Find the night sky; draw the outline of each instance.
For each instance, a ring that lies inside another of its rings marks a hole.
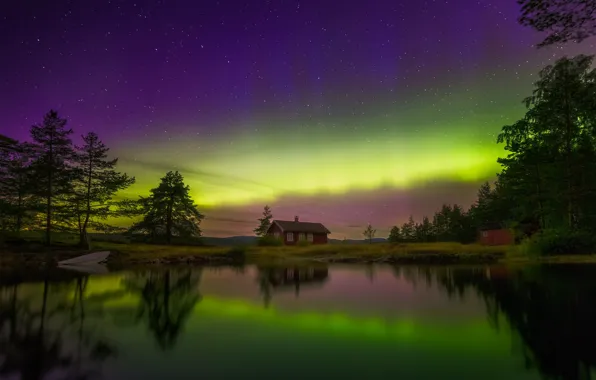
[[[22,0],[0,5],[0,75],[2,90],[0,133],[26,140],[31,124],[38,123],[50,108],[57,109],[75,131],[75,144],[83,132],[96,131],[120,161],[119,169],[137,177],[137,183],[122,196],[145,195],[169,169],[181,171],[206,218],[202,226],[206,236],[250,235],[264,204],[270,204],[276,219],[289,219],[298,214],[302,220],[322,222],[333,232],[331,238],[358,238],[369,221],[383,237],[392,225],[404,222],[411,213],[416,218],[432,213],[443,203],[471,204],[480,182],[494,178],[499,167],[495,160],[504,150],[494,142],[501,127],[523,116],[522,98],[530,94],[538,70],[563,54],[595,53],[594,40],[561,48],[534,49],[541,36],[517,24],[518,7],[514,0],[479,0],[421,1],[405,0],[346,1],[301,0],[217,1],[110,1]]]

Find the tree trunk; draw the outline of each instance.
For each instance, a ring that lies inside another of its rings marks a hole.
[[[538,210],[539,208],[539,219],[540,227],[542,228],[546,228],[545,222],[543,205],[542,201],[541,180],[541,174],[540,169],[538,164],[536,164],[537,186]]]
[[[46,243],[49,247],[51,244],[51,217],[52,195],[53,168],[52,165],[54,160],[53,157],[53,142],[51,142],[49,147],[48,168],[48,176],[46,204],[46,239]]]
[[[167,214],[166,219],[167,217],[166,224],[166,238],[167,244],[171,244],[172,230],[172,226],[173,222],[172,218],[173,206],[173,197],[170,197],[170,199],[166,210]]]
[[[567,188],[567,222],[569,229],[573,228],[573,198],[574,200],[573,191],[572,179],[571,158],[571,146],[572,138],[571,134],[572,130],[572,119],[571,110],[569,102],[569,94],[567,86],[565,86],[565,93],[564,97],[565,101],[565,110],[566,126],[565,147],[566,172]]]
[[[19,183],[19,188],[17,204],[17,209],[16,230],[17,235],[19,235],[22,227],[22,223],[23,205],[23,198],[21,189],[21,185]]]
[[[89,160],[87,184],[86,199],[86,203],[85,218],[82,229],[80,237],[80,245],[88,245],[87,236],[87,228],[90,217],[91,207],[91,203],[90,196],[92,184],[92,175],[93,165],[91,153],[89,153]]]

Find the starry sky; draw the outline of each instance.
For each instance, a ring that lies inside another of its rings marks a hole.
[[[191,187],[193,197],[206,217],[202,227],[206,236],[250,235],[265,204],[272,206],[274,218],[323,222],[332,232],[331,238],[361,238],[363,229],[370,222],[383,237],[392,225],[433,213],[443,203],[472,204],[479,183],[494,178],[499,169],[496,159],[505,152],[495,141],[501,127],[523,116],[522,98],[530,94],[538,70],[560,56],[596,52],[593,39],[578,45],[535,49],[542,36],[517,24],[518,6],[514,0],[391,0],[361,1],[309,0],[215,1],[169,0],[54,1],[24,0],[0,5],[0,81],[2,92],[0,133],[26,141],[31,124],[38,123],[50,108],[57,109],[75,131],[75,143],[87,131],[96,131],[120,161],[119,169],[137,177],[137,183],[121,195],[128,198],[146,194],[168,170],[179,170]]]

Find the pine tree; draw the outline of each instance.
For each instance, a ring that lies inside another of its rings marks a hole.
[[[30,152],[28,144],[23,143],[13,142],[10,150],[0,151],[0,220],[0,229],[12,230],[18,234],[22,229],[31,207],[31,193],[34,186],[31,180],[29,164],[30,164]]]
[[[115,168],[119,159],[108,159],[109,150],[99,138],[97,134],[91,132],[82,137],[84,143],[81,147],[77,147],[77,153],[74,160],[78,163],[77,169],[78,179],[75,193],[72,201],[77,220],[76,221],[81,246],[88,244],[87,233],[89,227],[96,228],[104,228],[109,226],[99,222],[115,215],[113,198],[116,193],[134,184],[136,178],[117,172]]]
[[[257,236],[262,237],[264,237],[267,233],[267,232],[271,225],[271,220],[273,216],[272,217],[271,208],[267,205],[266,205],[263,210],[262,217],[258,219],[259,222],[259,226],[253,230]]]
[[[394,225],[390,231],[390,233],[388,239],[389,242],[393,243],[397,243],[401,241],[402,239],[399,227],[395,226]]]
[[[423,242],[429,242],[434,240],[434,235],[431,222],[427,216],[424,216],[420,227],[422,239]]]
[[[370,223],[368,225],[363,234],[367,240],[371,243],[376,233],[376,229],[373,229]]]
[[[183,177],[178,171],[174,172],[170,171],[161,180],[160,184],[156,188],[152,189],[149,197],[140,200],[144,210],[144,216],[143,220],[133,226],[130,231],[137,231],[147,233],[153,238],[165,237],[165,241],[170,244],[173,236],[190,237],[201,237],[200,223],[204,217],[198,210],[189,194],[190,190],[189,186],[185,185]]]
[[[31,131],[35,160],[32,164],[32,175],[37,187],[36,195],[42,199],[44,204],[45,224],[45,244],[51,244],[51,235],[53,224],[52,214],[60,210],[59,200],[70,193],[73,173],[70,161],[75,153],[70,137],[72,130],[66,128],[67,120],[59,117],[56,111],[52,110],[46,114],[42,123],[32,126]]]
[[[404,223],[401,228],[401,235],[403,240],[409,242],[413,242],[415,239],[415,223],[412,215],[410,215],[408,221],[409,222]]]

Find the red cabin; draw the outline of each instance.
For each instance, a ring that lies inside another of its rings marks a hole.
[[[480,230],[480,235],[479,240],[482,245],[496,246],[501,245],[509,245],[514,244],[515,241],[513,233],[508,229],[497,227],[498,228],[492,227],[494,228],[485,228]]]
[[[300,222],[298,217],[296,216],[294,221],[289,221],[273,220],[266,234],[273,237],[282,239],[285,245],[294,245],[301,241],[304,241],[313,244],[328,244],[328,235],[330,232],[325,226],[320,223]]]

